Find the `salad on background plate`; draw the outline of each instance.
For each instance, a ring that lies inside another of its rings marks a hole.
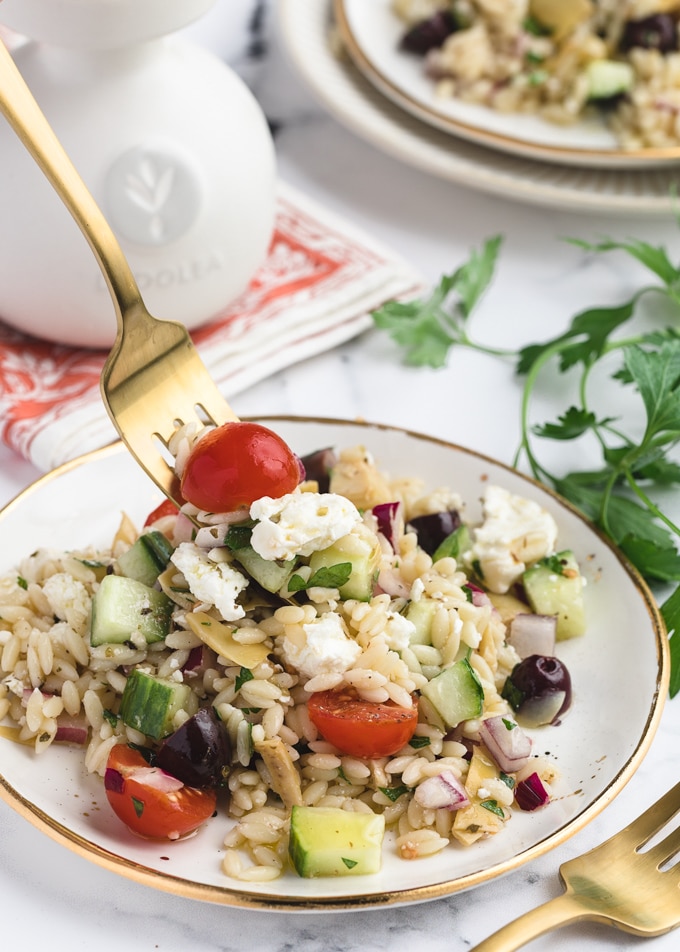
[[[341,38],[357,68],[392,102],[430,125],[476,143],[523,156],[561,164],[621,168],[649,167],[677,161],[680,151],[680,129],[677,119],[680,91],[678,82],[680,5],[674,0],[581,0],[569,4],[553,0],[515,0],[511,3],[479,0],[334,0],[334,11]]]

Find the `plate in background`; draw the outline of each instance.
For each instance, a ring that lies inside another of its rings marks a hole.
[[[680,183],[680,165],[637,169],[591,168],[538,161],[478,145],[428,125],[394,104],[363,76],[347,55],[343,55],[333,37],[332,0],[279,0],[276,7],[281,40],[294,66],[315,96],[331,115],[358,136],[381,150],[415,168],[448,181],[512,200],[575,212],[608,213],[618,215],[675,216],[674,193]]]
[[[680,147],[660,149],[621,150],[612,133],[596,115],[583,117],[570,126],[554,124],[533,115],[498,112],[484,106],[436,96],[434,82],[424,74],[423,58],[405,53],[398,46],[405,27],[391,10],[391,0],[334,0],[334,12],[340,34],[354,63],[371,83],[398,106],[430,125],[484,146],[530,158],[568,165],[599,166],[609,169],[650,167],[680,161]]]

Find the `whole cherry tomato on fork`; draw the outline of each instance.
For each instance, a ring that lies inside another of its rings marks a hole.
[[[181,481],[182,497],[200,509],[212,512],[230,512],[246,506],[264,496],[279,497],[293,491],[301,480],[301,469],[299,459],[280,436],[270,429],[259,424],[245,421],[233,421],[216,428],[205,435],[194,445],[187,459]]]

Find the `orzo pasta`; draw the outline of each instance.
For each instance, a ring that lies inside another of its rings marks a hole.
[[[529,575],[548,571],[553,595],[561,573],[572,586],[572,624],[580,609],[580,574],[567,553],[558,553],[555,521],[545,510],[498,487],[487,486],[481,523],[467,525],[464,502],[447,487],[427,488],[419,478],[395,480],[381,470],[366,448],[359,446],[305,457],[306,476],[292,494],[255,501],[249,508],[221,514],[202,512],[187,502],[179,514],[170,508],[139,532],[125,518],[109,549],[71,552],[36,551],[0,580],[0,716],[3,733],[40,751],[57,741],[81,745],[87,770],[103,777],[112,806],[130,778],[143,782],[153,775],[154,798],[210,788],[218,806],[211,822],[225,875],[246,881],[272,880],[288,868],[291,815],[296,809],[341,811],[379,817],[390,834],[389,848],[408,861],[499,833],[517,808],[531,809],[549,801],[556,766],[532,751],[515,680],[526,653],[555,665],[554,639],[564,636],[560,606],[551,613],[520,599],[533,599]],[[200,713],[208,711],[226,740],[219,762],[206,767],[210,744],[191,766],[195,782],[169,769],[174,737],[196,729]],[[511,636],[517,618],[549,621],[553,639],[540,653]],[[171,444],[179,471],[202,434],[180,429]],[[571,697],[564,691],[541,722],[552,722],[567,709]],[[144,794],[137,794],[134,804],[140,832],[144,833]],[[131,766],[120,753],[130,750],[146,759]],[[170,826],[164,835],[175,839],[185,828]],[[147,576],[150,550],[156,577]]]

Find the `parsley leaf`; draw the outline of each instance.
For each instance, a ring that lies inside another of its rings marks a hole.
[[[505,819],[505,812],[495,799],[488,799],[480,802],[480,806],[486,809],[490,812],[498,816],[503,819]]]
[[[233,551],[245,548],[250,545],[252,530],[255,522],[252,521],[241,523],[237,523],[230,525],[226,532],[224,540],[226,547]]]
[[[243,685],[249,681],[254,679],[254,676],[251,670],[245,667],[241,667],[238,675],[235,680],[235,689],[237,693]]]
[[[390,801],[395,802],[404,794],[409,792],[410,787],[403,785],[392,787],[380,787],[379,789]]]
[[[349,580],[353,567],[351,562],[345,562],[319,568],[307,581],[299,574],[294,574],[288,582],[288,592],[299,592],[313,587],[332,588],[340,588]]]
[[[590,411],[573,406],[558,418],[557,423],[547,423],[533,427],[533,432],[542,437],[558,440],[571,440],[579,437],[595,427],[597,422],[594,414]]]
[[[680,275],[680,271],[670,262],[666,250],[662,247],[655,247],[646,242],[633,239],[621,242],[607,238],[594,244],[578,239],[569,239],[569,242],[586,250],[599,253],[616,250],[621,250],[626,252],[654,273],[672,291],[674,298]],[[680,298],[675,298],[680,302]]]
[[[502,238],[497,236],[486,241],[480,251],[473,250],[468,261],[448,275],[444,275],[428,297],[408,302],[390,301],[372,313],[375,326],[387,331],[396,343],[405,349],[404,362],[413,366],[444,367],[450,350],[455,345],[472,346],[466,331],[466,323],[492,279]],[[490,351],[500,354],[504,351]]]

